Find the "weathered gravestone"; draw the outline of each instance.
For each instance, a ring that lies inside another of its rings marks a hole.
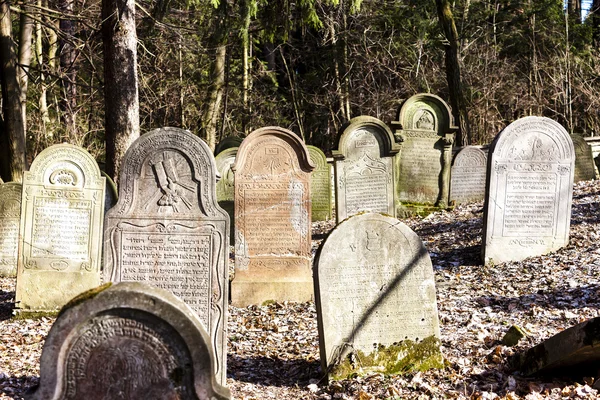
[[[234,174],[231,168],[235,161],[238,150],[238,147],[230,147],[217,154],[215,158],[217,170],[220,174],[221,178],[217,183],[216,188],[216,194],[218,203],[228,214],[232,223],[234,220]],[[233,234],[231,242],[233,245]]]
[[[574,182],[577,182],[585,180],[591,180],[596,178],[595,166],[591,148],[587,143],[583,137],[577,134],[572,134],[571,138],[573,142],[575,154],[575,163]]]
[[[243,140],[244,139],[239,137],[233,136],[228,136],[222,140],[216,145],[214,153],[216,157],[218,155],[222,152],[230,148],[235,147],[239,147]]]
[[[330,372],[343,363],[349,353],[363,352],[362,358],[378,358],[369,355],[378,349],[378,345],[389,346],[407,340],[418,342],[426,338],[430,342],[440,336],[433,269],[429,255],[418,236],[409,228],[397,219],[377,213],[367,213],[354,216],[344,221],[333,230],[320,247],[315,260],[315,299],[317,311],[322,370]],[[436,345],[438,361],[440,348]]]
[[[361,116],[352,119],[342,130],[338,140],[337,150],[333,151],[336,188],[336,219],[338,223],[350,216],[363,211],[381,212],[395,216],[395,176],[393,156],[398,152],[399,148],[395,142],[391,130],[381,121],[375,118],[366,116]]]
[[[79,147],[67,144],[58,144],[45,149],[34,160],[29,171],[24,173],[17,276],[15,300],[20,311],[49,311],[58,310],[71,298],[101,283],[101,245],[105,192],[105,181],[96,162],[90,154]]]
[[[218,381],[224,385],[226,377],[226,317],[228,294],[228,248],[229,220],[227,214],[217,205],[215,190],[217,172],[213,155],[209,148],[201,139],[185,130],[174,128],[164,128],[154,130],[138,138],[127,151],[123,160],[119,184],[120,194],[117,204],[106,214],[104,238],[105,281],[139,281],[169,290],[186,302],[198,315],[211,337],[211,347],[216,356],[215,369]]]
[[[483,201],[485,194],[485,184],[486,174],[487,156],[485,152],[478,148],[473,146],[466,146],[455,156],[451,172],[450,200],[460,204]]]
[[[63,308],[45,340],[40,362],[40,384],[28,398],[32,400],[103,399],[119,399],[194,400],[201,399],[222,400],[230,398],[229,390],[215,382],[213,354],[208,333],[195,313],[182,301],[167,291],[139,283],[121,283],[108,288],[104,286],[89,291],[74,299]]]
[[[332,215],[331,198],[331,173],[330,166],[327,162],[325,154],[317,147],[308,145],[307,148],[312,162],[316,167],[311,176],[312,221],[326,221],[330,219]]]
[[[392,121],[392,126],[395,130],[394,134],[402,144],[398,161],[398,200],[403,203],[433,204],[440,207],[444,207],[448,205],[452,151],[455,132],[458,130],[449,107],[442,99],[437,96],[429,94],[417,94],[405,101],[400,108],[397,121]]]
[[[310,173],[314,168],[305,145],[293,132],[279,127],[265,127],[252,132],[241,144],[233,169],[235,174],[235,278],[232,282],[232,305],[245,306],[249,304],[260,304],[267,300],[286,301],[307,301],[312,299],[311,246]]]
[[[104,213],[106,214],[116,203],[118,198],[118,194],[116,185],[112,179],[103,171],[101,171],[102,175],[106,180],[105,195],[105,202]]]
[[[9,277],[15,277],[17,269],[18,239],[21,210],[22,184],[14,182],[0,184],[0,276]]]
[[[560,124],[548,118],[531,116],[520,119],[512,123],[496,136],[490,148],[487,176],[487,192],[484,208],[484,233],[482,241],[482,255],[485,263],[492,262],[518,261],[531,256],[541,255],[559,249],[568,243],[571,209],[575,153],[570,136]]]

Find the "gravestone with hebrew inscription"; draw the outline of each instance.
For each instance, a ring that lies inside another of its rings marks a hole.
[[[322,244],[315,259],[315,299],[317,311],[321,360],[324,371],[329,371],[349,353],[360,351],[367,356],[381,345],[388,346],[407,340],[418,342],[432,336],[439,338],[440,334],[436,300],[436,294],[432,264],[428,253],[419,237],[409,228],[397,219],[377,213],[365,213],[350,217],[335,228]]]
[[[375,118],[366,116],[361,116],[352,119],[342,131],[338,139],[337,149],[333,151],[336,188],[336,219],[338,223],[350,216],[364,211],[381,212],[395,216],[395,185],[394,156],[399,150],[391,131],[383,122]]]
[[[577,182],[585,180],[591,180],[596,178],[596,168],[595,166],[591,148],[582,136],[574,133],[571,137],[573,142],[575,153],[575,163],[574,182]]]
[[[451,171],[450,200],[460,204],[483,201],[485,194],[485,187],[487,156],[483,150],[473,146],[468,146],[464,148],[455,156]]]
[[[308,145],[307,148],[309,152],[312,163],[316,166],[311,175],[311,191],[312,213],[312,221],[326,221],[330,219],[332,215],[331,198],[331,170],[330,166],[327,162],[325,154],[317,147]]]
[[[217,204],[215,190],[217,172],[213,155],[209,148],[201,139],[187,131],[176,128],[164,128],[154,130],[138,138],[127,151],[123,160],[119,184],[119,198],[117,204],[106,214],[104,238],[105,282],[135,281],[148,283],[160,288],[170,290],[188,304],[196,313],[210,334],[212,350],[216,356],[217,363],[215,369],[218,381],[224,385],[226,377],[226,317],[228,294],[228,250],[229,220],[227,214]]]
[[[566,130],[558,123],[548,118],[531,116],[513,122],[497,135],[490,149],[487,176],[488,193],[484,204],[484,224],[482,250],[482,257],[485,263],[492,262],[518,261],[531,256],[544,255],[568,244],[571,210],[575,155],[572,140]]]
[[[215,158],[217,169],[221,177],[216,186],[216,194],[218,203],[229,215],[232,224],[234,220],[234,175],[231,167],[234,163],[238,151],[238,147],[230,147],[217,154]],[[231,244],[233,244],[233,234],[232,236]]]
[[[231,284],[233,306],[245,306],[251,304],[260,304],[267,300],[284,301],[308,301],[313,298],[311,260],[311,242],[310,173],[314,168],[307,149],[302,140],[291,131],[277,127],[266,127],[257,130],[248,135],[241,145],[233,168],[235,175],[235,277]]]
[[[0,276],[9,277],[15,277],[17,269],[18,239],[21,210],[22,184],[15,182],[9,182],[0,185]]]
[[[101,281],[101,245],[105,192],[105,181],[94,158],[84,149],[68,144],[58,144],[43,150],[34,160],[29,171],[24,173],[22,199],[16,291],[16,306],[21,312],[54,311],[60,308],[71,298],[82,292],[99,285]]]
[[[217,383],[214,374],[214,355],[209,334],[195,312],[170,292],[145,284],[128,282],[111,286],[107,285],[93,289],[74,299],[62,309],[45,340],[40,362],[40,384],[28,398],[32,400],[101,399],[222,400],[230,398],[229,390]]]
[[[397,120],[392,122],[394,134],[401,143],[401,148],[398,160],[398,199],[400,203],[410,203],[430,204],[442,207],[448,206],[452,149],[455,133],[458,129],[454,124],[454,120],[449,107],[442,99],[437,96],[429,94],[417,94],[405,101],[400,107]]]

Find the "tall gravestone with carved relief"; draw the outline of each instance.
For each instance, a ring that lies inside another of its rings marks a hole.
[[[343,129],[338,139],[337,149],[333,151],[336,190],[336,219],[338,223],[350,216],[363,211],[381,212],[395,216],[395,185],[394,156],[399,150],[391,131],[383,122],[375,118],[367,116],[361,116],[352,119]]]
[[[228,248],[229,220],[225,211],[217,205],[215,190],[217,173],[214,158],[209,148],[201,139],[187,131],[176,128],[160,128],[152,131],[138,138],[127,151],[123,160],[119,182],[119,197],[116,205],[106,214],[104,237],[105,281],[134,281],[147,283],[172,292],[183,300],[195,311],[209,333],[216,362],[215,367],[218,381],[225,385],[226,373],[226,318],[228,294]]]
[[[572,200],[575,154],[572,140],[566,130],[558,123],[548,118],[531,116],[514,121],[498,134],[491,145],[487,173],[487,190],[484,208],[484,226],[482,244],[482,257],[485,263],[492,262],[518,261],[527,257],[545,254],[563,247],[568,243]]]
[[[317,147],[308,145],[307,148],[309,152],[311,160],[315,166],[311,176],[311,183],[312,221],[325,221],[330,219],[332,215],[331,182],[331,167],[327,162],[325,154]]]
[[[455,133],[458,129],[454,124],[454,120],[449,107],[442,99],[437,96],[429,94],[418,94],[411,97],[402,104],[398,113],[397,121],[392,121],[392,127],[397,140],[402,144],[398,160],[398,200],[409,208],[414,204],[434,205],[440,207],[447,207],[449,200],[450,174],[452,158],[452,147]]]
[[[455,156],[451,171],[450,200],[458,204],[483,201],[485,194],[485,185],[487,158],[487,154],[482,150],[474,146],[466,146]]]
[[[34,160],[29,171],[24,173],[23,183],[16,293],[16,306],[21,312],[52,311],[58,310],[71,298],[82,292],[99,285],[101,281],[101,245],[105,192],[105,181],[94,158],[82,148],[67,144],[58,144],[43,150]]]
[[[0,276],[9,277],[15,277],[17,269],[18,239],[21,210],[22,184],[15,182],[9,182],[0,185]]]
[[[241,144],[233,168],[235,176],[235,276],[231,286],[232,305],[241,306],[262,303],[267,300],[286,301],[307,301],[313,298],[311,262],[311,202],[310,173],[314,168],[307,149],[302,140],[291,131],[277,127],[266,127],[257,130],[248,135]]]

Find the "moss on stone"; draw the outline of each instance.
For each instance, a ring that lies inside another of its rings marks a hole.
[[[418,343],[408,340],[388,346],[379,345],[372,353],[366,354],[359,350],[349,353],[339,364],[332,367],[329,374],[330,378],[336,380],[350,378],[360,375],[377,372],[388,375],[409,373],[413,372],[424,371],[435,368],[444,368],[445,362],[440,350],[440,340],[434,336],[431,336]]]
[[[78,295],[72,299],[66,304],[62,308],[58,313],[58,317],[65,312],[65,311],[86,301],[93,298],[101,292],[107,289],[112,286],[112,282],[108,282],[95,288],[86,291]]]
[[[55,318],[59,314],[58,311],[35,311],[19,310],[15,310],[15,313],[12,318],[14,320],[36,319],[40,319],[44,317],[49,318]]]
[[[511,347],[517,345],[519,341],[523,338],[527,336],[527,332],[522,328],[515,325],[512,325],[504,336],[501,342],[505,345]]]

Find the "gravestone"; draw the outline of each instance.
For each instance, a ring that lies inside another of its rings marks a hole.
[[[105,181],[94,158],[84,149],[68,144],[58,144],[43,150],[34,160],[29,171],[24,173],[23,184],[18,263],[15,300],[20,312],[44,312],[58,310],[71,298],[101,283],[101,245],[105,192]]]
[[[234,220],[234,175],[231,167],[234,163],[238,151],[238,147],[231,147],[218,153],[215,159],[217,169],[221,177],[216,186],[216,194],[218,203],[228,214],[232,223]],[[233,244],[233,235],[231,235],[231,244]]]
[[[531,116],[520,119],[512,123],[496,136],[490,148],[486,185],[488,189],[484,207],[484,226],[482,244],[482,257],[485,263],[492,262],[518,261],[528,257],[545,254],[565,246],[568,242],[572,196],[575,152],[570,136],[560,124],[548,118]]]
[[[381,121],[375,118],[367,116],[361,116],[352,119],[342,130],[338,140],[337,149],[333,151],[336,188],[336,219],[338,223],[348,217],[363,211],[381,212],[395,216],[395,176],[393,156],[398,152],[399,148],[396,144],[391,130]]]
[[[418,94],[411,97],[402,104],[398,113],[397,121],[392,121],[392,126],[395,130],[394,134],[401,143],[401,148],[398,160],[398,200],[403,203],[433,204],[440,207],[448,206],[452,149],[455,132],[459,129],[454,124],[454,120],[449,107],[442,99],[437,96],[429,94]]]
[[[388,346],[407,340],[417,342],[432,336],[439,338],[439,326],[433,270],[429,255],[418,236],[409,228],[397,219],[377,213],[364,213],[349,218],[336,227],[325,240],[319,249],[315,259],[315,291],[321,358],[324,371],[328,371],[343,359],[346,353],[360,351],[367,355],[374,351],[374,344]]]
[[[228,294],[228,252],[229,220],[227,214],[217,204],[215,190],[217,172],[213,155],[209,148],[201,139],[187,131],[176,128],[163,128],[154,130],[140,137],[130,146],[123,159],[119,183],[119,198],[117,204],[106,214],[104,238],[105,282],[135,281],[147,283],[171,291],[189,305],[198,315],[210,335],[212,350],[216,357],[215,371],[219,382],[224,385],[226,377],[226,318]]]
[[[17,269],[18,239],[21,210],[22,184],[14,182],[0,184],[0,276],[7,277],[15,277]]]
[[[460,204],[483,201],[485,195],[485,182],[486,174],[487,156],[485,152],[478,148],[473,146],[467,146],[460,151],[455,157],[451,172],[450,200]]]
[[[595,166],[591,148],[587,143],[583,137],[577,134],[572,134],[571,138],[573,142],[575,153],[575,163],[574,182],[577,182],[585,180],[591,180],[596,178]]]
[[[233,136],[228,136],[222,140],[216,145],[214,153],[216,157],[218,155],[223,151],[233,147],[239,147],[243,140],[244,139],[239,137]]]
[[[116,185],[112,179],[103,171],[101,171],[102,176],[106,179],[105,195],[105,199],[104,214],[106,214],[116,203],[118,198],[118,194]]]
[[[307,147],[312,163],[316,166],[311,175],[311,183],[312,221],[326,221],[330,219],[332,215],[331,200],[331,175],[330,166],[327,162],[325,154],[317,147],[308,145]]]
[[[232,305],[245,306],[251,304],[260,304],[267,300],[284,301],[307,301],[312,300],[311,243],[310,173],[314,168],[305,145],[293,132],[279,127],[266,127],[254,131],[241,143],[235,163],[232,168],[235,174],[235,278],[232,282]]]
[[[45,341],[40,362],[40,384],[28,398],[32,400],[103,399],[137,399],[192,400],[203,399],[222,400],[230,398],[229,390],[215,382],[213,355],[209,336],[199,318],[186,304],[169,292],[143,283],[122,283],[106,288],[107,285],[89,291],[74,299],[65,306],[54,323]]]

